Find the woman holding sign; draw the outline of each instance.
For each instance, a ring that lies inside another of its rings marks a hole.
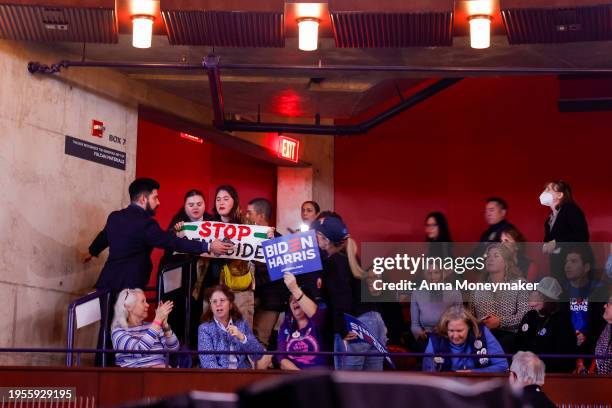
[[[324,315],[324,309],[319,307],[298,285],[295,276],[289,272],[285,272],[283,278],[285,283],[291,294],[289,300],[289,309],[285,313],[285,318],[278,332],[278,350],[288,354],[277,356],[281,369],[290,370],[297,370],[326,367],[326,356],[290,354],[294,352],[318,352],[323,350],[321,332]]]
[[[330,318],[331,332],[334,336],[333,343],[335,352],[367,352],[378,353],[377,349],[369,343],[360,341],[356,333],[347,329],[345,314],[356,317],[376,340],[384,346],[387,341],[387,330],[381,316],[377,311],[374,303],[361,303],[361,281],[366,275],[359,264],[356,255],[356,243],[350,237],[346,225],[338,218],[334,216],[327,216],[313,222],[310,227],[317,232],[318,245],[322,252],[323,266],[322,282],[323,299],[327,305]],[[338,356],[334,357],[336,369],[353,370],[383,371],[383,356]]]
[[[193,288],[182,288],[164,296],[164,300],[172,300],[175,305],[175,312],[169,318],[169,322],[171,326],[176,328],[176,332],[179,333],[179,338],[182,344],[195,345],[197,340],[197,329],[202,312],[202,299],[200,291],[205,270],[208,266],[208,258],[201,257],[198,259],[197,272],[193,269],[191,280]],[[206,202],[203,193],[199,190],[195,189],[191,189],[184,195],[184,203],[173,217],[169,225],[167,230],[174,233],[179,237],[184,237],[185,233],[182,229],[185,222],[196,222],[200,221],[211,220],[212,216],[206,212]],[[165,251],[159,266],[160,272],[166,265],[178,265],[183,262],[187,262],[191,256],[184,254],[175,254],[171,251]],[[185,314],[185,289],[191,291],[190,338],[188,343],[184,337]]]
[[[250,327],[253,327],[254,303],[254,266],[248,262],[240,260],[218,259],[213,258],[209,263],[209,267],[204,280],[204,287],[208,288],[222,283],[231,289],[235,296],[235,303]],[[230,185],[222,185],[217,188],[215,193],[214,220],[225,223],[238,224],[242,224],[243,221],[239,203],[239,197],[235,188]]]

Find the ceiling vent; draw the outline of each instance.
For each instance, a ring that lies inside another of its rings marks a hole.
[[[612,39],[612,5],[605,4],[601,5],[581,5],[580,7],[530,8],[507,8],[513,2],[503,2],[501,11],[507,34],[509,44],[560,43],[587,41],[604,41]]]
[[[10,4],[0,3],[0,38],[12,40],[48,42],[78,42],[101,43],[118,43],[118,27],[115,9],[115,2],[107,0],[95,1],[95,8],[92,0],[81,1],[78,7],[70,7],[66,2],[49,0],[44,4],[35,4],[40,2],[32,1],[27,4],[19,4],[14,0]],[[72,0],[71,5],[76,4]]]

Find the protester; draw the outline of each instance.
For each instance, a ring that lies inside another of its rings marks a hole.
[[[514,349],[515,337],[519,324],[525,313],[529,310],[528,301],[528,292],[519,290],[508,290],[498,291],[484,290],[472,292],[470,306],[474,315],[488,327],[499,341],[506,352],[511,353]],[[492,283],[513,283],[518,281],[521,276],[520,271],[514,262],[513,254],[500,242],[489,246],[486,252],[485,271],[484,281]]]
[[[522,389],[522,396],[523,406],[537,408],[555,408],[556,406],[546,395],[541,388],[545,381],[545,365],[534,353],[527,351],[519,351],[513,356],[510,368],[509,382],[513,387]]]
[[[121,352],[116,354],[116,365],[123,367],[151,367],[162,368],[167,366],[165,354],[141,354],[140,351],[154,351],[179,350],[179,341],[168,324],[167,319],[173,308],[173,302],[160,302],[155,314],[155,318],[152,323],[145,323],[144,320],[147,316],[149,306],[143,291],[139,289],[124,289],[119,294],[114,307],[114,313],[111,336],[114,349]]]
[[[576,339],[574,330],[566,303],[561,303],[562,287],[554,277],[544,277],[538,283],[537,290],[531,293],[529,299],[529,306],[533,309],[526,313],[520,324],[516,339],[516,350],[529,351],[538,354],[576,354]],[[575,367],[575,361],[571,359],[549,359],[544,361],[549,372],[572,372]]]
[[[295,276],[289,272],[285,272],[283,279],[291,294],[289,300],[289,306],[285,314],[285,318],[279,329],[278,350],[288,353],[277,356],[281,369],[288,370],[298,370],[323,367],[327,366],[327,357],[318,355],[302,355],[292,354],[292,352],[318,352],[323,351],[323,340],[321,336],[321,332],[324,321],[324,308],[319,307],[298,285]]]
[[[429,338],[425,353],[434,355],[434,357],[425,357],[423,361],[423,371],[452,371],[503,372],[508,369],[506,358],[488,357],[488,355],[504,354],[502,347],[486,326],[478,324],[475,317],[461,305],[455,305],[448,308],[442,315],[434,333]],[[473,354],[473,357],[456,357],[442,356],[436,354]]]
[[[200,354],[200,367],[205,368],[220,368],[231,369],[252,368],[249,358],[255,361],[261,359],[264,349],[255,337],[247,323],[243,318],[234,301],[234,293],[227,287],[219,285],[206,290],[206,300],[210,306],[204,313],[199,330],[198,351],[230,351],[243,352],[249,354]]]
[[[356,333],[347,331],[345,313],[353,316],[359,319],[377,339],[382,345],[386,344],[386,328],[381,316],[377,311],[374,304],[361,301],[361,280],[365,278],[365,273],[361,268],[356,257],[356,244],[350,237],[346,225],[338,218],[334,216],[328,216],[312,223],[311,228],[317,231],[317,240],[323,256],[323,273],[322,277],[323,293],[323,299],[327,305],[330,321],[329,330],[334,336],[334,352],[377,352],[375,347],[365,342],[358,342]],[[381,371],[383,367],[383,356],[335,356],[335,365],[337,369]]]
[[[158,192],[160,186],[158,182],[149,178],[138,178],[131,183],[128,190],[131,202],[129,206],[121,210],[112,212],[108,217],[106,225],[89,247],[90,256],[85,261],[99,255],[105,248],[109,247],[109,255],[97,281],[95,287],[99,289],[109,289],[111,293],[111,304],[114,304],[118,292],[125,288],[144,288],[149,281],[152,269],[151,253],[154,247],[174,251],[196,254],[210,252],[216,254],[226,252],[232,249],[233,245],[215,239],[210,246],[205,242],[192,241],[177,237],[162,230],[153,216],[160,203]],[[98,341],[98,349],[107,347],[102,342],[104,325],[100,325],[100,331]],[[102,363],[97,356],[97,364]]]
[[[175,303],[174,312],[170,317],[170,324],[174,327],[179,339],[183,345],[195,345],[197,341],[197,330],[202,312],[202,304],[201,287],[204,275],[210,258],[198,257],[196,268],[191,268],[190,287],[186,287],[188,283],[187,278],[183,280],[181,288],[164,295],[164,300],[171,300]],[[185,222],[195,222],[211,220],[212,216],[206,213],[206,203],[203,192],[196,189],[191,189],[184,194],[184,203],[173,217],[169,224],[167,230],[179,237],[185,237],[183,227]],[[160,262],[158,270],[162,271],[165,267],[173,267],[192,260],[190,256],[185,254],[179,254],[166,250]],[[186,307],[185,302],[187,292],[190,293],[190,334],[189,339],[184,339]]]

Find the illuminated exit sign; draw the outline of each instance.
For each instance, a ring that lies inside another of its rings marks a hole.
[[[299,140],[294,139],[283,136],[279,136],[278,157],[297,163],[299,158]]]

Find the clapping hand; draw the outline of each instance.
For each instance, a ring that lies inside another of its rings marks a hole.
[[[169,301],[165,302],[161,301],[156,309],[154,321],[157,321],[162,323],[162,325],[167,325],[167,319],[172,310],[174,305],[172,301]]]

